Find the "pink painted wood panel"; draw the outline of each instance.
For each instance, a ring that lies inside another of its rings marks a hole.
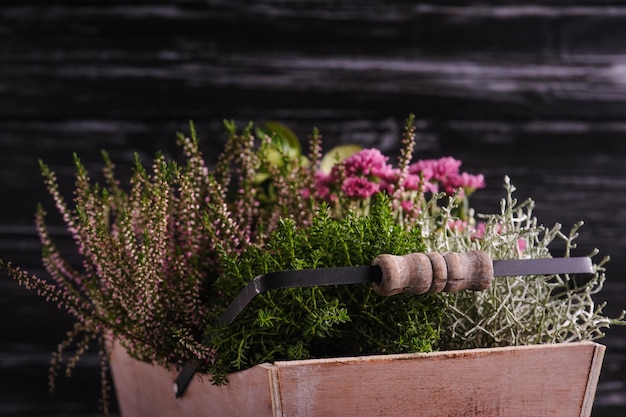
[[[122,417],[138,417],[150,415],[194,416],[273,416],[277,417],[338,416],[346,417],[393,416],[549,416],[590,416],[605,349],[602,345],[589,342],[453,351],[422,354],[389,355],[282,362],[263,364],[247,370],[229,375],[229,385],[219,387],[211,385],[207,375],[196,375],[182,399],[174,398],[172,386],[177,371],[139,362],[129,357],[117,344],[111,352],[112,369]]]

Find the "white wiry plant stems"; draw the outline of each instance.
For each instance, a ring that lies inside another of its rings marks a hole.
[[[620,321],[624,314],[616,319],[609,319],[602,314],[603,304],[597,305],[592,297],[601,290],[605,279],[602,260],[592,277],[584,283],[577,283],[569,275],[511,277],[495,279],[488,290],[480,292],[459,292],[445,296],[447,310],[442,343],[445,348],[472,348],[484,346],[498,346],[564,342],[596,339],[603,336],[602,329]],[[506,196],[503,200],[500,214],[488,216],[485,234],[479,239],[468,239],[467,234],[441,233],[433,234],[430,243],[433,250],[466,251],[473,248],[487,251],[493,259],[538,258],[550,257],[549,247],[556,239],[565,242],[564,256],[570,256],[580,224],[575,225],[569,234],[562,233],[559,223],[552,228],[537,225],[537,219],[531,214],[534,203],[531,199],[519,204],[513,196],[514,188],[505,177]]]

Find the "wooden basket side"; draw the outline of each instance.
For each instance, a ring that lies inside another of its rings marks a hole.
[[[594,349],[589,370],[589,374],[585,391],[583,402],[581,409],[581,417],[590,417],[592,412],[593,405],[603,362],[606,347],[599,344],[594,344]]]
[[[132,359],[121,346],[115,344],[111,351],[111,367],[122,417],[139,417],[153,415],[201,416],[205,415],[289,417],[324,416],[361,417],[382,415],[389,416],[529,416],[590,416],[603,358],[605,347],[591,342],[440,352],[425,354],[389,355],[282,362],[261,365],[229,375],[229,385],[213,386],[206,375],[197,373],[181,400],[174,397],[172,384],[177,374],[176,370],[154,366]]]
[[[122,417],[169,416],[210,416],[237,417],[248,416],[273,417],[272,391],[270,385],[273,365],[260,365],[247,370],[229,375],[229,384],[220,386],[212,385],[207,374],[196,374],[182,397],[178,399],[174,396],[173,383],[178,373],[174,367],[166,368],[151,365],[131,358],[119,343],[114,343],[110,352],[110,361],[115,389]]]
[[[326,416],[358,417],[382,415],[389,416],[508,416],[586,416],[592,402],[604,350],[593,342],[544,345],[446,352],[422,355],[399,355],[327,360],[277,363],[283,415],[287,417]]]

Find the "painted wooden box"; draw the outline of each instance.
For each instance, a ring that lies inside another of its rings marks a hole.
[[[197,374],[181,398],[176,399],[172,387],[178,370],[154,366],[132,359],[121,346],[114,344],[111,351],[111,365],[118,402],[123,417],[166,416],[221,416],[273,416],[292,416],[296,417],[319,416],[363,417],[370,416],[533,416],[590,416],[605,349],[602,345],[590,342],[450,351],[422,354],[404,354],[278,362],[263,364],[229,375],[229,384],[222,386],[211,385],[208,375]]]

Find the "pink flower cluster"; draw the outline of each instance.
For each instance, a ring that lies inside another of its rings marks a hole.
[[[421,177],[426,181],[425,191],[439,191],[440,186],[446,194],[453,195],[457,190],[461,190],[464,194],[468,195],[477,189],[486,187],[483,174],[475,175],[469,174],[465,172],[460,172],[461,161],[450,157],[445,157],[438,159],[432,159],[420,160],[409,166],[409,174]]]
[[[364,149],[350,156],[340,163],[333,166],[330,173],[317,172],[316,180],[317,194],[322,200],[337,201],[337,191],[341,190],[348,198],[365,199],[381,191],[391,191],[400,172],[388,163],[388,157],[383,155],[378,149]]]
[[[323,200],[337,202],[339,192],[352,199],[366,199],[379,192],[385,192],[391,195],[400,187],[407,191],[438,192],[441,187],[448,195],[453,195],[457,190],[461,190],[462,195],[468,195],[477,189],[486,187],[483,175],[472,175],[465,172],[460,172],[461,161],[448,157],[438,159],[420,160],[410,165],[407,173],[400,185],[401,171],[388,163],[388,157],[384,155],[377,149],[363,149],[347,158],[339,164],[334,165],[330,173],[318,172],[316,176],[316,188],[317,196]]]

